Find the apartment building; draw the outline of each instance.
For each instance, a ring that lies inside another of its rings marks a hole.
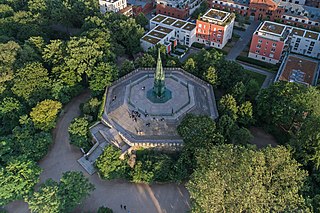
[[[320,33],[300,28],[290,26],[273,22],[266,21],[260,24],[260,25],[254,33],[252,39],[249,52],[248,57],[259,60],[274,64],[279,63],[286,56],[287,52],[291,52],[300,54],[311,57],[320,59]]]
[[[318,79],[320,70],[319,61],[304,57],[303,56],[290,54],[285,59],[282,63],[276,76],[275,81],[285,81],[298,83],[303,84],[309,86],[309,85],[316,86],[317,84]]]
[[[99,0],[100,10],[100,12],[104,14],[104,13],[109,12],[120,12],[118,11],[122,10],[127,7],[127,0]]]
[[[142,37],[140,41],[143,48],[146,51],[151,48],[158,44],[162,44],[162,45],[166,46],[168,54],[177,44],[185,45],[190,47],[196,39],[196,25],[192,23],[183,20],[170,17],[159,14],[150,20],[150,29],[152,30]]]
[[[320,9],[304,5],[305,1],[303,0],[238,0],[210,0],[210,2],[214,8],[240,14],[240,15],[249,17],[255,20],[265,20],[274,21],[278,20],[284,23],[299,27],[311,29],[315,28],[320,29]]]
[[[199,19],[196,22],[196,41],[215,48],[221,49],[227,44],[228,40],[232,38],[232,33],[234,24],[235,14],[215,9],[210,9]]]
[[[320,1],[318,0],[306,0],[306,5],[309,6],[313,7],[320,8]]]
[[[203,0],[156,0],[156,13],[159,14],[167,15],[175,18],[184,19],[188,18],[195,10],[199,7]]]

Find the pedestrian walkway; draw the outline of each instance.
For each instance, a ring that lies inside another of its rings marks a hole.
[[[227,56],[226,55],[226,59],[234,61],[238,55],[242,52],[249,43],[255,30],[256,30],[260,23],[260,21],[253,21],[248,27],[244,33],[239,36],[241,36],[239,39],[229,52]]]

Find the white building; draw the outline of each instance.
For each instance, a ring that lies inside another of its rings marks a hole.
[[[167,53],[170,53],[173,48],[177,45],[177,40],[175,37],[175,30],[171,29],[162,26],[158,26],[156,27],[150,31],[140,39],[140,43],[142,48],[146,51],[152,48],[158,44],[164,45],[166,48]]]
[[[297,28],[293,28],[292,31],[292,36],[290,44],[290,51],[296,53],[315,58],[320,59],[320,33],[308,30]]]
[[[306,0],[280,0],[283,2],[287,2],[296,4],[305,5]]]
[[[150,27],[151,31],[150,31],[140,39],[141,47],[146,51],[151,48],[158,44],[161,44],[167,47],[166,48],[168,53],[172,51],[172,50],[178,43],[190,47],[196,38],[196,25],[192,23],[184,21],[180,19],[170,17],[163,15],[159,14],[150,20]]]
[[[109,12],[118,12],[123,9],[127,7],[127,0],[99,0],[100,10],[100,12],[104,14],[104,13]]]

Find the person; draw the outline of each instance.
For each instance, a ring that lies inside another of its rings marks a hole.
[[[124,210],[126,210],[126,205],[122,206],[124,207]]]
[[[120,206],[122,210],[123,205],[122,207],[122,204]]]

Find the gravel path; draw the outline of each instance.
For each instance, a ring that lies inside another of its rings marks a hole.
[[[82,171],[85,176],[89,178],[90,182],[94,184],[96,189],[91,193],[90,197],[85,200],[74,212],[96,211],[101,206],[107,206],[113,209],[115,213],[126,212],[120,209],[120,204],[126,205],[128,210],[132,213],[183,213],[189,210],[189,195],[184,186],[175,184],[155,184],[151,185],[141,184],[135,184],[122,181],[102,181],[97,174],[90,176],[84,170],[77,162],[82,154],[79,149],[69,144],[68,128],[73,118],[80,115],[79,105],[89,99],[90,93],[86,91],[73,99],[70,103],[65,106],[64,113],[58,120],[56,128],[53,133],[54,143],[46,157],[41,160],[39,164],[43,171],[40,177],[40,183],[44,182],[46,179],[51,178],[55,180],[59,180],[63,172],[68,171]],[[21,201],[15,201],[6,206],[6,210],[13,213],[24,213],[29,212],[26,202]]]

